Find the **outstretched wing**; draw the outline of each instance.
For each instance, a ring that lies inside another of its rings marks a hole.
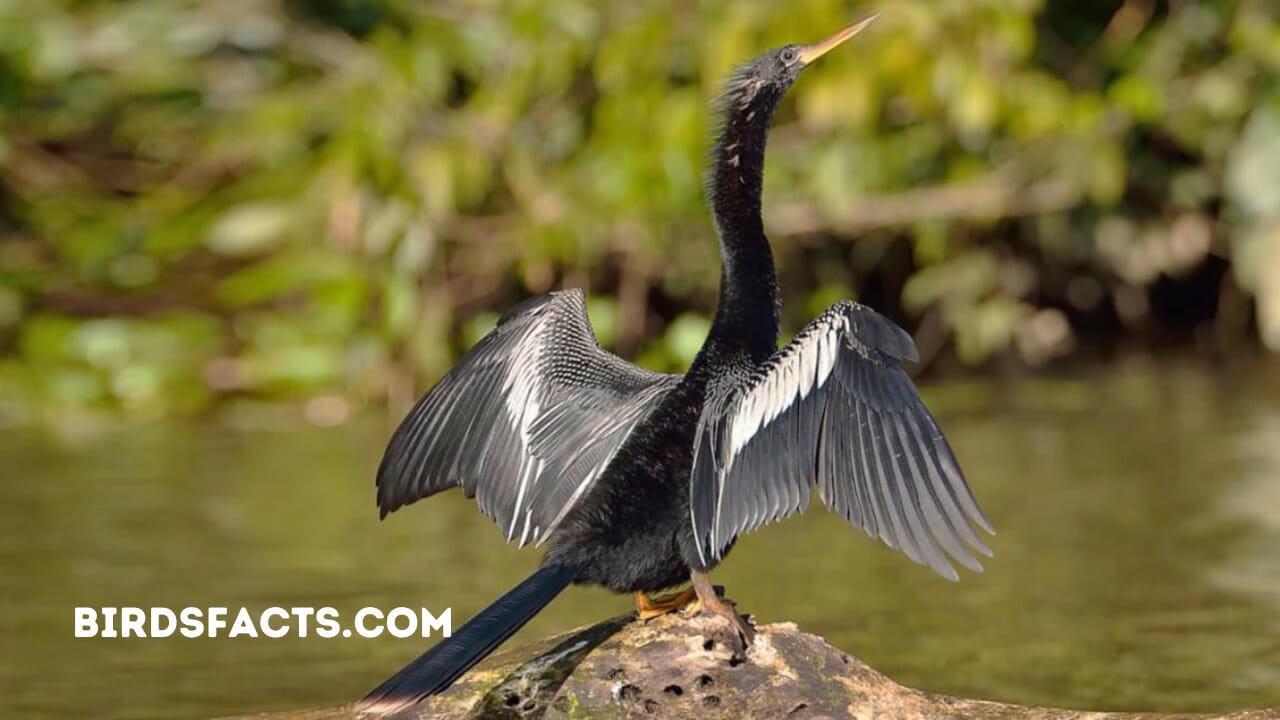
[[[949,445],[898,361],[918,359],[911,337],[880,314],[848,300],[830,307],[751,375],[746,383],[708,400],[698,427],[691,483],[691,518],[702,561],[717,558],[737,535],[804,509],[815,483],[826,505],[850,522],[950,579],[959,579],[943,552],[977,572],[982,568],[966,544],[984,555],[992,553],[969,522],[993,533],[969,489]]]
[[[477,501],[483,512],[496,521],[508,540],[518,537],[520,544],[543,541],[604,469],[631,430],[680,378],[643,370],[601,349],[590,326],[582,290],[568,290],[534,298],[515,308],[418,402],[391,438],[377,475],[378,501],[383,516],[397,508],[457,485]]]

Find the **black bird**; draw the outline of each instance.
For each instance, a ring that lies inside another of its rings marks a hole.
[[[712,587],[708,576],[740,534],[806,508],[814,485],[827,506],[883,542],[952,580],[959,579],[946,555],[977,572],[982,570],[972,551],[991,553],[970,522],[991,532],[942,433],[898,362],[918,360],[912,337],[866,306],[845,300],[829,308],[778,350],[778,292],[773,258],[761,220],[761,185],[767,132],[777,104],[806,66],[868,25],[870,18],[811,46],[790,45],[767,52],[734,72],[717,106],[723,124],[712,155],[708,195],[723,253],[718,311],[701,350],[684,376],[650,373],[601,349],[588,320],[582,291],[569,290],[535,298],[511,310],[413,409],[394,434],[378,471],[377,498],[382,515],[456,485],[519,544],[550,542],[539,570],[365,697],[363,708],[390,711],[442,691],[498,646],[573,582],[633,594],[642,619],[682,607],[721,614],[749,645],[754,631]],[[693,588],[655,601],[648,594],[688,581]]]

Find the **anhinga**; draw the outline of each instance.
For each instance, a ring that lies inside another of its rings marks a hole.
[[[441,691],[492,651],[573,582],[633,594],[642,619],[680,608],[722,614],[750,644],[753,630],[713,588],[708,577],[740,534],[805,509],[815,484],[823,501],[847,520],[952,580],[959,579],[945,555],[976,571],[982,570],[971,549],[991,555],[970,522],[991,532],[939,428],[898,361],[918,359],[912,338],[899,327],[867,307],[846,300],[829,308],[778,350],[778,295],[773,257],[761,220],[761,188],[766,136],[775,107],[806,66],[868,25],[867,19],[811,46],[789,45],[763,54],[732,74],[718,106],[723,125],[713,151],[709,193],[723,260],[718,310],[704,344],[685,376],[651,373],[602,350],[590,327],[582,291],[570,290],[535,298],[513,309],[419,402],[395,432],[378,471],[377,494],[381,514],[458,485],[513,540],[551,543],[538,571],[364,698],[365,709],[393,710]],[[690,590],[655,600],[648,594],[688,580]]]

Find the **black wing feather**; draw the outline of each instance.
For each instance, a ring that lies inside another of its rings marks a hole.
[[[977,572],[982,568],[973,553],[992,554],[971,524],[993,531],[977,504],[942,433],[898,361],[918,358],[912,338],[884,317],[854,302],[841,302],[824,312],[740,385],[710,394],[699,425],[690,490],[691,520],[704,563],[718,558],[737,535],[804,509],[815,483],[825,503],[846,520],[950,579],[958,579],[949,558]]]
[[[456,485],[476,500],[483,512],[497,522],[508,539],[543,541],[599,475],[633,428],[679,378],[643,370],[601,349],[591,328],[582,291],[570,290],[534,298],[509,311],[410,412],[390,441],[377,475],[378,501],[382,515]]]

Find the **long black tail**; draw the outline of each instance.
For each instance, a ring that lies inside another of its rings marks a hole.
[[[576,579],[576,568],[553,565],[541,568],[471,619],[444,641],[438,643],[369,693],[360,701],[360,710],[388,713],[404,708],[445,690],[464,673],[491,653],[503,642],[522,627]]]

